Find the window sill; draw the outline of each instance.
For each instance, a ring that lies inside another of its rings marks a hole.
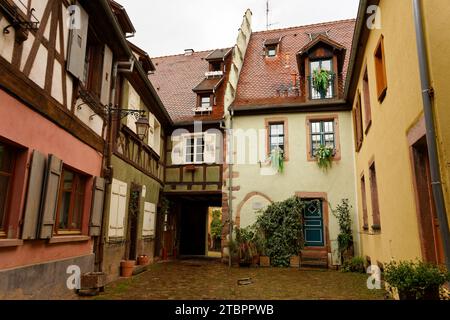
[[[0,239],[0,248],[7,247],[15,247],[22,246],[23,244],[23,240],[19,239]]]
[[[88,236],[82,236],[78,235],[80,236],[62,236],[52,237],[49,241],[48,243],[51,244],[67,243],[74,242],[85,242],[90,240],[92,238]]]

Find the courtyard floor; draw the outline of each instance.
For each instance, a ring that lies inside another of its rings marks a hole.
[[[132,300],[272,300],[384,300],[385,290],[368,290],[366,284],[368,276],[364,274],[343,273],[338,271],[267,268],[231,268],[217,261],[185,260],[182,261],[159,263],[150,266],[148,271],[129,279],[120,279],[107,287],[106,291],[93,299]],[[244,278],[251,278],[251,284],[245,285],[239,285],[237,281]]]

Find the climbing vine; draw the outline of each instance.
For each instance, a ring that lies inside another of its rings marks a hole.
[[[299,197],[294,197],[285,201],[272,204],[266,209],[261,211],[256,223],[255,229],[259,231],[255,234],[260,234],[263,239],[263,245],[264,253],[271,258],[272,265],[280,267],[286,267],[290,265],[290,257],[294,255],[298,255],[300,251],[304,246],[303,225],[303,211],[305,207],[305,203]]]

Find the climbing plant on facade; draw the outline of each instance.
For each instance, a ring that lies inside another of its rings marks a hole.
[[[263,235],[265,252],[270,257],[273,265],[279,267],[289,267],[291,256],[298,255],[300,251],[304,246],[303,223],[303,211],[306,205],[299,197],[294,197],[285,201],[274,203],[260,213],[256,223],[256,229]]]

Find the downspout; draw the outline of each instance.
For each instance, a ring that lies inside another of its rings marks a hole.
[[[416,31],[416,39],[418,51],[420,73],[422,90],[423,104],[426,126],[426,135],[428,147],[433,196],[439,222],[447,268],[450,270],[450,235],[441,180],[436,138],[436,132],[433,115],[433,107],[432,96],[433,90],[430,84],[430,74],[426,44],[425,39],[423,21],[422,0],[413,0],[414,15],[414,19]]]
[[[99,272],[103,272],[103,251],[107,236],[106,233],[109,228],[105,228],[105,223],[107,214],[106,211],[106,203],[111,192],[111,188],[113,175],[113,170],[111,162],[113,151],[113,132],[112,128],[113,116],[112,112],[109,108],[116,108],[116,98],[118,74],[121,73],[131,73],[134,69],[134,59],[130,58],[129,62],[115,62],[113,66],[113,70],[111,79],[112,83],[110,104],[107,109],[107,134],[106,139],[105,162],[104,167],[107,173],[108,178],[106,182],[103,201],[104,205],[102,216],[102,220],[98,253],[99,258],[98,265]],[[129,66],[129,69],[119,69],[120,66]]]
[[[228,140],[229,142],[228,149],[229,147],[228,154],[229,152],[228,161],[229,191],[228,197],[229,205],[229,241],[232,241],[233,233],[233,139],[233,121],[234,111],[230,106],[229,110],[230,118],[230,122],[228,134]],[[229,245],[229,267],[232,268],[232,253]]]

